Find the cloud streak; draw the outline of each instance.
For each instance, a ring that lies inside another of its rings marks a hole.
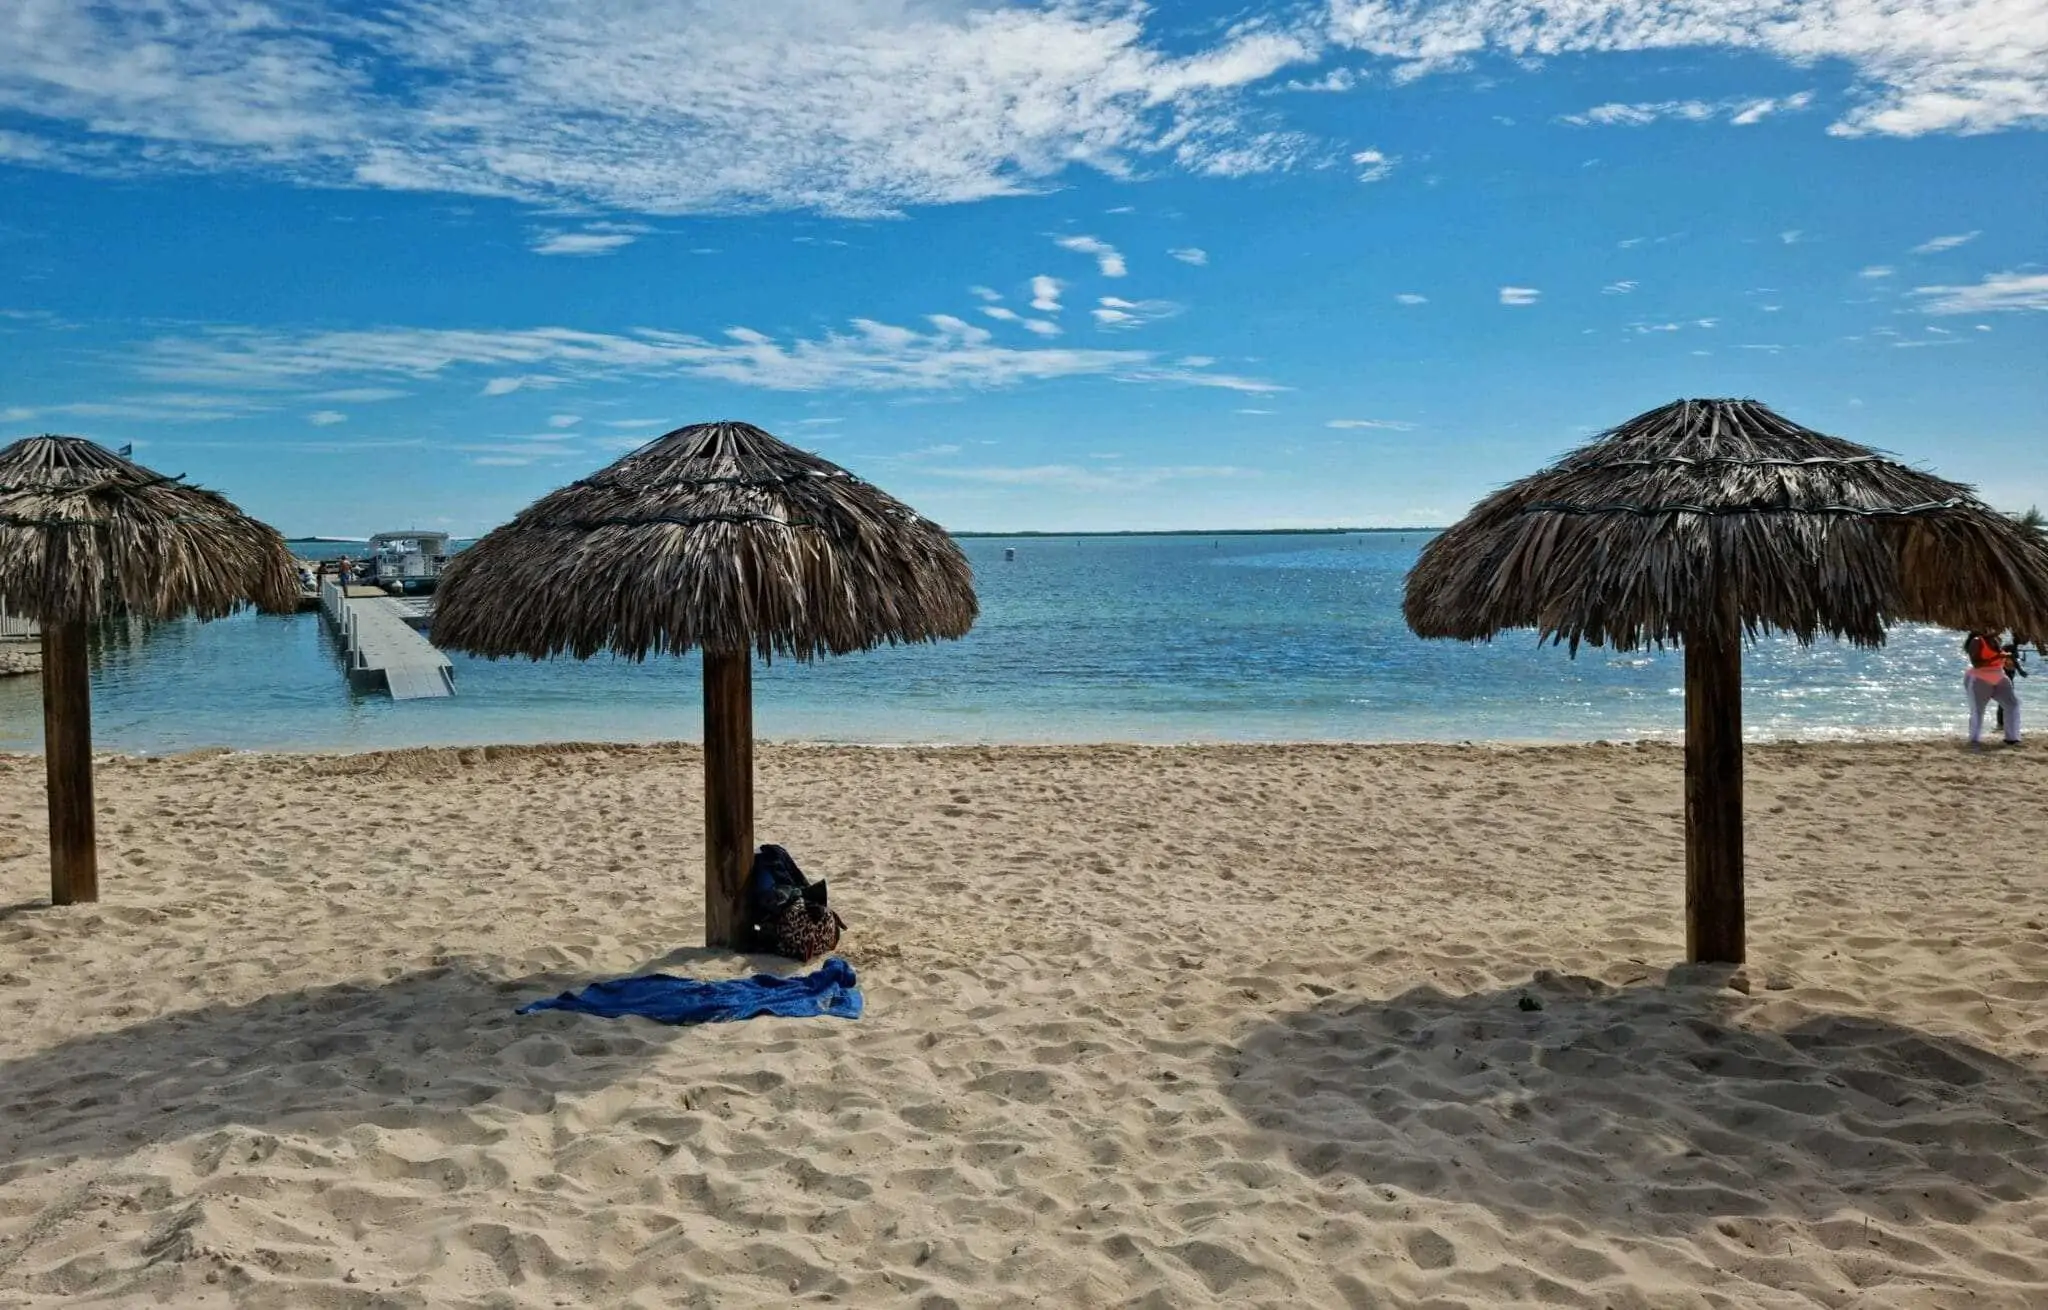
[[[2005,311],[2048,311],[2048,273],[2002,272],[1985,276],[1978,284],[1961,286],[1939,285],[1916,287],[1911,294],[1924,299],[1923,311],[1930,314],[1947,315]]]
[[[530,247],[533,253],[545,256],[580,256],[585,257],[606,254],[634,242],[638,238],[634,232],[619,230],[586,230],[579,232],[551,231],[538,235]]]
[[[1127,268],[1124,256],[1113,246],[1091,235],[1079,235],[1055,238],[1055,243],[1063,249],[1094,257],[1097,261],[1099,271],[1103,277],[1120,278],[1126,275]]]
[[[1224,465],[1195,465],[1124,468],[1086,467],[1064,464],[1046,464],[1023,466],[925,466],[918,471],[926,475],[950,480],[989,483],[1006,486],[1030,486],[1082,491],[1117,491],[1142,489],[1173,481],[1246,478],[1258,476],[1254,470]]]
[[[1360,183],[1370,184],[1383,180],[1390,175],[1399,160],[1376,149],[1367,149],[1354,153],[1351,157],[1351,162],[1360,169],[1357,179]]]
[[[1118,297],[1102,297],[1091,313],[1097,324],[1103,328],[1116,329],[1135,328],[1146,323],[1173,316],[1179,312],[1182,307],[1172,301],[1158,300],[1133,301]],[[1199,366],[1206,367],[1207,361],[1203,361]]]
[[[1975,239],[1980,233],[1974,230],[1968,233],[1938,236],[1913,247],[1910,253],[1917,254],[1925,254],[1940,253],[1955,249]]]
[[[1203,174],[1285,167],[1298,150],[1285,133],[1245,127],[1235,102],[1270,75],[1314,58],[1317,43],[1273,23],[1244,24],[1206,46],[1170,54],[1152,36],[1145,11],[1126,5],[919,4],[866,0],[795,6],[728,0],[627,4],[569,0],[414,0],[371,7],[309,0],[168,0],[106,5],[5,0],[9,52],[0,62],[0,108],[28,116],[0,138],[0,155],[22,162],[95,171],[169,169],[257,170],[303,182],[585,203],[644,213],[742,213],[779,208],[862,216],[1034,191],[1075,163],[1117,175],[1150,158]],[[589,254],[620,245],[564,233],[551,253]]]
[[[1755,0],[1442,0],[1428,5],[1402,0],[1331,0],[1331,37],[1342,46],[1398,63],[1397,82],[1453,69],[1485,56],[1530,60],[1570,54],[1715,48],[1762,52],[1800,65],[1840,59],[1855,69],[1864,93],[1828,130],[1837,135],[1971,133],[2048,124],[2048,7],[2005,0],[1829,0],[1825,3],[1760,3]]]
[[[1813,96],[1808,91],[1781,98],[1729,98],[1712,101],[1694,99],[1654,102],[1606,103],[1578,113],[1560,116],[1558,121],[1575,126],[1644,126],[1661,120],[1672,119],[1698,123],[1720,119],[1737,126],[1753,125],[1776,113],[1801,111],[1810,106]]]
[[[290,388],[316,385],[335,375],[427,380],[471,370],[488,373],[481,392],[489,397],[554,387],[576,379],[630,375],[694,377],[777,391],[853,390],[899,391],[997,388],[1057,378],[1099,376],[1124,381],[1215,387],[1253,393],[1285,389],[1274,382],[1214,372],[1184,359],[1169,365],[1151,351],[1012,346],[997,342],[989,331],[952,315],[929,315],[922,330],[862,318],[822,336],[781,340],[742,326],[712,337],[652,329],[607,334],[559,327],[495,330],[405,328],[307,333],[224,327],[196,336],[163,338],[146,345],[137,366],[143,376],[253,388]],[[1125,302],[1129,313],[1152,312],[1157,302]]]

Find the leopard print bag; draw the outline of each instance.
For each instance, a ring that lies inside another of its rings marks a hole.
[[[845,926],[839,915],[825,904],[822,894],[815,900],[806,895],[792,900],[785,905],[774,924],[775,952],[788,958],[805,961],[827,954],[837,947]],[[821,882],[813,885],[821,894],[825,885]]]
[[[746,918],[742,932],[742,948],[806,961],[828,953],[838,946],[846,923],[829,907],[825,880],[809,881],[783,847],[764,844],[756,853],[748,886]]]

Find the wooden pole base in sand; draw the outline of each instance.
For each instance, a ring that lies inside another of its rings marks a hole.
[[[42,670],[52,903],[58,905],[98,901],[91,739],[91,715],[88,661],[88,626],[80,622],[42,624]]]
[[[705,819],[705,941],[709,947],[738,947],[744,908],[744,891],[753,853],[753,745],[750,653],[703,652]]]
[[[1722,622],[1716,631],[1688,634],[1684,643],[1685,687],[1685,803],[1687,956],[1693,962],[1743,963],[1745,956],[1742,722],[1740,628],[1735,622]]]

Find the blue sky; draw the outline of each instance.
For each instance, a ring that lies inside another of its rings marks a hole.
[[[2048,501],[2048,0],[1472,0],[1254,5],[674,0],[0,0],[0,439],[58,430],[136,446],[141,461],[219,489],[287,531],[358,535],[404,525],[475,532],[665,429],[709,418],[745,418],[855,470],[956,529],[1062,529],[1437,524],[1600,429],[1680,395],[1755,395],[1797,419],[1975,483],[2000,507]]]

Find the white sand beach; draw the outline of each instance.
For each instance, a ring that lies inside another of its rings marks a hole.
[[[49,909],[39,758],[0,757],[0,1307],[1049,1306],[2041,1307],[2048,1286],[2048,757],[1923,744],[1765,747],[1749,754],[1750,963],[1744,971],[1668,969],[1682,954],[1679,752],[1667,747],[761,748],[759,831],[830,881],[868,1001],[867,1016],[675,1028],[513,1008],[579,983],[656,967],[723,977],[747,965],[700,952],[701,772],[691,747],[433,750],[350,757],[226,755],[101,762],[102,903]]]

